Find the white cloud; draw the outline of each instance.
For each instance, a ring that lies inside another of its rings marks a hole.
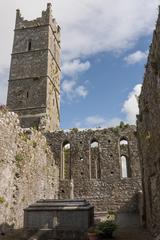
[[[84,121],[83,121],[84,123],[84,127],[92,127],[90,128],[99,127],[106,128],[110,127],[114,127],[120,124],[121,119],[117,118],[106,119],[98,115],[92,115],[94,116],[90,116],[86,117]]]
[[[77,95],[84,98],[88,95],[88,91],[85,86],[79,85],[81,86],[78,86],[75,90]]]
[[[65,80],[62,82],[62,86],[61,87],[63,92],[67,94],[69,94],[73,92],[76,82],[74,81]]]
[[[124,58],[124,59],[127,63],[128,64],[135,64],[146,60],[148,55],[148,51],[143,52],[141,51],[137,51],[133,53]]]
[[[105,123],[105,119],[104,119],[101,117],[97,115],[93,116],[90,116],[85,119],[85,121],[88,125],[93,126],[97,125],[97,126]]]
[[[74,80],[64,80],[62,83],[61,87],[62,91],[62,95],[64,95],[70,100],[72,100],[78,97],[82,97],[84,98],[88,95],[88,91],[85,86],[82,85],[78,86],[77,87],[77,82]]]
[[[124,123],[135,124],[136,122],[136,116],[139,112],[138,103],[138,98],[141,92],[141,90],[142,84],[137,84],[134,88],[129,94],[127,100],[123,103],[122,112],[126,113],[125,114],[125,118],[122,119],[118,118],[115,117],[115,118],[108,119],[98,115],[94,115],[86,117],[83,121],[76,121],[74,124],[74,126],[80,128],[80,127],[87,128],[89,127],[90,128],[100,127],[105,128],[118,126],[122,120]]]
[[[76,59],[72,61],[66,61],[62,66],[62,79],[64,79],[62,82],[61,87],[63,95],[64,96],[71,100],[75,99],[76,97],[80,97],[84,98],[88,95],[88,91],[84,85],[79,85],[79,75],[80,73],[84,73],[86,71],[90,68],[90,63],[89,61],[83,62],[80,61],[80,59]],[[69,80],[65,80],[65,78],[66,76],[70,78]]]
[[[139,38],[151,32],[154,26],[156,17],[156,9],[158,5],[158,0],[151,1],[149,0],[120,0],[116,1],[110,0],[101,0],[97,1],[89,0],[78,1],[72,0],[50,0],[53,4],[53,13],[61,27],[62,31],[62,46],[63,58],[70,59],[80,58],[82,56],[88,56],[95,53],[125,49],[129,47]],[[3,63],[8,66],[9,62],[12,44],[14,24],[15,20],[16,8],[20,8],[22,15],[27,19],[33,19],[41,15],[41,11],[46,8],[47,0],[34,0],[31,7],[29,1],[23,0],[6,0],[4,1],[0,1],[0,30],[4,37],[1,39],[0,52],[1,52],[0,65]]]
[[[114,117],[116,118],[112,118],[108,120],[107,120],[103,126],[104,127],[115,127],[119,125],[122,120],[123,119],[118,118]]]
[[[156,9],[158,5],[158,0],[153,1],[147,0],[120,0],[116,1],[110,0],[101,0],[97,1],[89,0],[78,1],[72,0],[55,0],[55,15],[62,28],[62,45],[63,59],[72,59],[90,56],[91,55],[97,53],[109,51],[120,51],[131,47],[139,38],[152,32],[156,17]]]
[[[87,71],[90,67],[90,63],[89,61],[83,62],[80,61],[80,59],[76,59],[72,61],[69,61],[68,63],[68,61],[63,64],[62,67],[62,74],[72,77],[76,74]]]
[[[88,91],[84,85],[79,85],[79,75],[80,73],[84,73],[86,71],[90,68],[90,63],[89,61],[83,62],[80,61],[80,59],[76,59],[72,61],[66,61],[62,66],[62,73],[63,79],[66,77],[66,76],[71,78],[68,80],[63,80],[62,82],[61,88],[64,96],[64,95],[71,100],[75,99],[76,97],[80,97],[84,98],[88,95]]]
[[[130,123],[131,124],[135,124],[136,120],[136,116],[139,112],[138,103],[137,99],[140,94],[142,85],[141,84],[137,84],[134,88],[132,92],[129,94],[128,99],[124,102],[122,110],[122,113],[123,111],[126,115],[126,121]]]

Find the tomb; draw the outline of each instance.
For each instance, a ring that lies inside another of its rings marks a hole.
[[[66,239],[68,240],[73,239],[86,239],[87,231],[90,226],[94,224],[94,207],[90,205],[90,203],[85,200],[41,200],[33,204],[28,207],[29,208],[24,209],[24,227],[29,236],[35,232],[41,232],[41,236],[43,240],[46,239],[61,239],[59,240]],[[38,239],[41,239],[39,235]]]

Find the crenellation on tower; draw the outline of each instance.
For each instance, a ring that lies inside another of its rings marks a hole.
[[[20,9],[16,9],[16,16],[15,29],[16,27],[18,24],[18,23],[22,21],[23,19],[21,16],[21,14]]]
[[[17,10],[16,22],[13,48],[11,58],[11,62],[9,82],[7,102],[7,105],[10,111],[13,111],[18,113],[21,119],[21,123],[22,127],[35,127],[39,128],[39,126],[44,129],[50,131],[56,130],[59,126],[60,118],[59,113],[60,103],[59,105],[60,97],[60,71],[61,73],[60,64],[60,29],[52,15],[51,4],[47,4],[47,10],[42,12],[42,16],[30,21],[24,19],[21,15],[20,10]]]
[[[27,20],[23,18],[19,9],[15,10],[17,11],[16,17],[16,21],[15,30],[19,30],[24,28],[37,27],[38,27],[50,24],[50,23],[52,20],[52,11],[51,9],[47,7],[48,8],[44,11],[42,11],[41,17],[39,17],[35,19],[31,20]]]

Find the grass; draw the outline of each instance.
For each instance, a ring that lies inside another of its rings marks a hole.
[[[21,153],[17,153],[19,154],[16,154],[15,158],[17,165],[18,167],[22,161],[23,161],[24,157]]]
[[[27,141],[29,138],[28,139],[28,134],[23,132],[24,133],[19,133],[20,138],[24,141],[27,142]]]

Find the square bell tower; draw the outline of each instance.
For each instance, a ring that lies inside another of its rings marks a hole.
[[[60,71],[61,73],[60,64],[60,29],[52,15],[52,6],[48,2],[46,11],[43,11],[41,17],[38,18],[31,21],[25,20],[21,15],[20,10],[17,10],[13,47],[11,58],[10,72],[8,89],[7,104],[9,110],[18,113],[22,127],[35,127],[42,130],[49,131],[53,131],[59,128],[60,118]]]

